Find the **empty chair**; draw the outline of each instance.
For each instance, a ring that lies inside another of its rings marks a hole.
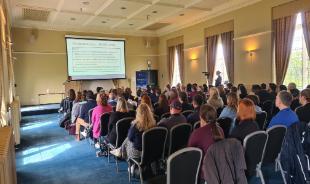
[[[183,148],[187,146],[188,140],[190,136],[192,130],[192,126],[188,123],[182,123],[174,126],[170,129],[169,138],[168,140],[169,142],[170,143],[166,145],[169,145],[168,152],[168,156],[175,152],[176,151]]]
[[[146,178],[144,171],[142,168],[149,167],[151,163],[162,160],[164,157],[165,144],[167,137],[168,131],[166,128],[160,127],[156,127],[148,130],[143,133],[142,138],[142,149],[141,158],[130,158],[128,161],[128,167],[130,168],[134,164],[138,166],[140,174],[140,178],[141,184],[143,183],[143,182]],[[131,181],[131,169],[129,169],[128,168],[129,176],[129,181]]]
[[[243,147],[244,145],[245,155],[246,164],[247,166],[246,175],[248,179],[256,175],[256,169],[258,165],[261,162],[264,150],[267,142],[268,134],[264,131],[256,131],[246,136],[244,140]],[[263,178],[261,172],[259,172],[260,177]]]
[[[265,112],[260,112],[262,113],[257,113],[256,116],[256,121],[258,125],[260,130],[264,130],[266,127],[265,128],[267,117],[267,113]]]
[[[116,144],[114,145],[110,143],[109,145],[108,143],[108,161],[109,163],[110,155],[109,150],[118,149],[122,144],[127,137],[128,131],[131,125],[131,122],[135,119],[131,117],[127,117],[120,120],[116,123]],[[118,162],[116,156],[115,158],[117,171],[118,171]]]
[[[189,147],[190,148],[185,148],[177,151],[171,155],[169,157],[167,161],[167,184],[197,184],[202,157],[202,152],[199,148],[195,148]]]
[[[194,127],[193,125],[193,130],[200,128],[200,121],[196,121],[198,122],[195,122]]]
[[[171,113],[170,115],[170,112],[166,112],[168,113],[165,113],[161,115],[161,119],[170,117]]]
[[[232,119],[227,117],[223,117],[225,118],[220,118],[216,121],[220,124],[219,125],[222,129],[224,133],[226,139],[229,135],[229,133],[232,123]]]
[[[181,113],[187,118],[188,116],[189,115],[195,111],[191,110],[186,110]]]

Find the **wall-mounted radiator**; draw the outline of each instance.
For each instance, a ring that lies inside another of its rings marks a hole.
[[[14,145],[15,145],[13,136],[13,132],[12,128],[8,127],[3,127],[5,128],[0,128],[0,184],[15,184],[17,183],[16,174],[15,155],[15,150]]]

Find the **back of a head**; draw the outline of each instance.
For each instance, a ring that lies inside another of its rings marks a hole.
[[[164,107],[168,107],[169,106],[168,101],[168,100],[165,94],[161,94],[159,97],[158,103],[159,105],[159,107],[164,108]]]
[[[228,106],[235,110],[236,111],[237,111],[238,103],[238,97],[236,93],[231,93],[227,94],[227,106]]]
[[[230,88],[234,86],[233,85],[232,83],[227,83],[226,86],[228,89],[232,89]]]
[[[139,131],[144,131],[149,129],[155,126],[156,124],[155,120],[153,116],[153,114],[150,108],[147,104],[141,103],[138,107],[136,113],[136,118],[135,120],[137,129],[141,130]]]
[[[274,92],[276,92],[277,85],[274,83],[269,83],[269,88]]]
[[[260,85],[261,89],[266,90],[267,89],[267,85],[264,83],[263,83]]]
[[[121,112],[128,112],[128,108],[126,99],[122,97],[120,97],[117,102],[116,109],[116,111]]]
[[[212,105],[205,104],[201,106],[200,109],[199,115],[201,120],[206,123],[210,124],[211,127],[213,140],[216,141],[222,140],[224,137],[219,129],[220,129],[217,125],[216,123],[217,119],[217,112],[214,107],[210,106]]]
[[[75,100],[75,102],[78,102],[82,100],[82,93],[79,91],[78,90]]]
[[[261,89],[260,85],[256,84],[253,84],[252,87],[252,92],[256,93],[261,90]]]
[[[201,106],[203,104],[204,100],[202,96],[200,95],[195,95],[193,99],[193,103],[198,106]]]
[[[211,89],[210,87],[210,93],[209,91],[210,95],[210,99],[215,99],[219,98],[219,93],[217,88],[216,87],[212,87]]]
[[[243,84],[239,86],[240,93],[244,95],[247,94],[247,91],[244,85]]]
[[[287,89],[288,87],[288,90],[296,89],[297,88],[295,83],[291,82],[290,84],[289,82]]]
[[[225,93],[224,86],[222,85],[218,85],[220,86],[217,86],[218,91],[220,95],[224,95]]]
[[[96,90],[97,94],[98,93],[104,88],[100,87],[97,87]]]
[[[75,91],[74,89],[70,89],[68,93],[69,93],[68,95],[69,97],[70,102],[71,101],[75,100],[76,96]]]
[[[237,87],[233,86],[233,88],[232,86],[230,91],[233,93],[237,93],[238,90]]]
[[[280,91],[278,94],[278,96],[283,105],[287,106],[288,107],[291,105],[293,98],[291,94],[289,92],[285,91]]]
[[[93,91],[89,90],[86,92],[86,100],[90,100],[94,99],[94,95]]]
[[[260,104],[260,101],[258,96],[256,95],[248,95],[244,98],[249,99],[255,104],[253,105],[256,105]]]
[[[143,94],[141,98],[141,105],[143,103],[147,104],[151,109],[152,106],[151,99],[150,98],[147,94]]]
[[[252,100],[248,99],[245,98],[240,100],[238,105],[237,118],[238,119],[241,121],[245,121],[247,120],[254,121],[256,118],[256,113],[254,103],[253,104]]]
[[[284,85],[280,85],[279,87],[279,91],[287,91],[287,87]]]
[[[306,88],[307,89],[302,90],[300,94],[300,96],[305,98],[307,102],[310,102],[310,89]]]
[[[108,104],[108,97],[103,93],[98,93],[96,99],[97,102],[103,106],[107,106]]]
[[[300,91],[296,88],[292,88],[294,89],[290,89],[290,91],[291,95],[295,98],[299,97]]]
[[[187,92],[180,92],[179,95],[179,97],[183,103],[188,103],[188,97],[186,93]]]

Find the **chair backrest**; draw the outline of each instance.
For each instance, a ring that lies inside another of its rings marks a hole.
[[[88,112],[89,124],[92,124],[92,115],[94,108],[92,110],[91,108]]]
[[[230,129],[232,124],[232,119],[227,117],[225,117],[217,119],[217,121],[219,125],[222,129],[224,133],[225,138],[227,138],[229,134]]]
[[[256,121],[258,125],[260,130],[264,130],[267,118],[267,113],[265,112],[260,112],[262,113],[257,113],[256,116]]]
[[[116,143],[115,147],[117,148],[121,146],[123,142],[126,138],[128,133],[128,131],[131,125],[131,122],[135,119],[131,117],[126,117],[128,118],[124,118],[117,121],[116,126]]]
[[[129,110],[129,112],[128,112],[130,117],[136,117],[136,111],[134,110]]]
[[[269,119],[271,118],[273,112],[274,102],[273,102],[270,100],[265,100],[267,101],[263,102],[261,107],[263,108],[261,109],[267,113],[268,120]]]
[[[188,140],[190,136],[192,129],[192,128],[191,124],[187,123],[181,123],[174,126],[170,129],[169,138],[169,146],[168,155],[170,155],[175,152],[187,146]]]
[[[276,162],[275,161],[279,154],[281,150],[282,145],[286,132],[286,127],[282,125],[276,125],[266,131],[268,135],[268,138],[265,150],[263,156],[263,164]]]
[[[181,113],[187,118],[188,116],[189,115],[195,111],[191,110],[186,110]]]
[[[256,174],[256,170],[257,164],[259,164],[261,162],[263,153],[264,151],[268,136],[268,134],[264,131],[256,131],[246,136],[243,143],[245,151],[245,158],[247,166],[246,175],[248,176],[252,176]]]
[[[193,130],[200,128],[200,121],[198,121],[194,123]]]
[[[111,112],[107,112],[109,113],[103,113],[100,117],[100,135],[103,136],[107,135],[108,133],[108,128],[109,120]]]
[[[154,114],[153,115],[153,116],[156,122],[159,122],[160,121],[160,117],[158,115]]]
[[[169,118],[171,116],[170,112],[166,112],[168,113],[165,113],[161,115],[161,119],[165,118]]]
[[[190,148],[185,148],[178,151],[174,153],[170,156],[169,157],[167,161],[167,184],[197,184],[198,177],[203,153],[202,152],[199,148],[195,148],[189,147]]]
[[[158,160],[163,159],[164,155],[165,145],[168,133],[167,129],[163,127],[154,127],[144,132],[142,136],[142,144],[141,165],[146,165]]]
[[[225,107],[219,107],[217,110],[217,117],[219,117],[224,108]]]

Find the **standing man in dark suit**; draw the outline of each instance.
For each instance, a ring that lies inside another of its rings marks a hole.
[[[220,74],[222,73],[220,71],[216,71],[217,79],[215,81],[215,87],[217,87],[221,85],[222,83],[222,78]]]

